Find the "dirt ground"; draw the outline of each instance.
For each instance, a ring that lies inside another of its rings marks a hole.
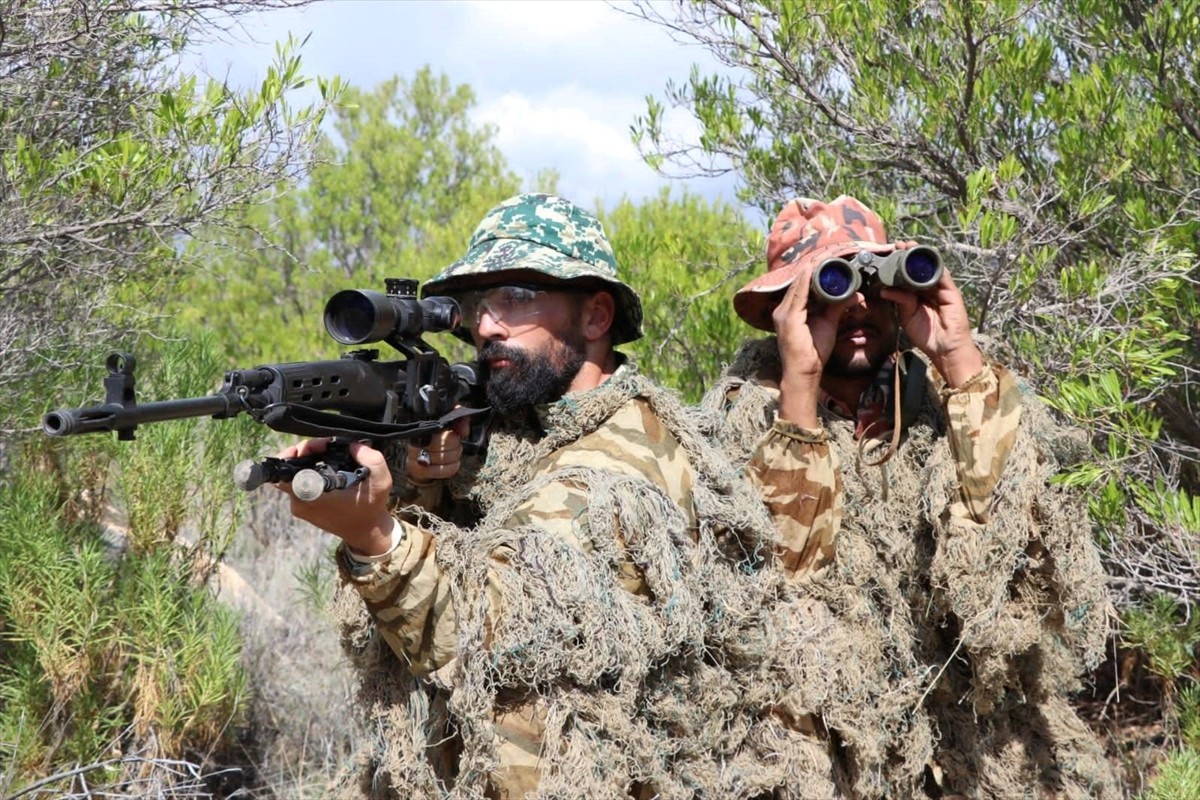
[[[1110,647],[1110,655],[1091,676],[1093,686],[1080,694],[1073,703],[1083,719],[1104,743],[1108,756],[1123,777],[1127,795],[1132,798],[1144,793],[1155,774],[1156,768],[1175,743],[1171,734],[1173,726],[1165,713],[1166,706],[1160,682],[1147,667],[1138,652]]]

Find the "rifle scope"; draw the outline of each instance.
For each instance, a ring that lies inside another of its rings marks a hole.
[[[428,297],[420,300],[416,296],[417,281],[405,279],[389,279],[386,283],[387,293],[368,290],[341,290],[328,300],[324,310],[324,324],[329,335],[341,344],[354,345],[386,340],[393,336],[416,337],[423,333],[453,330],[460,325],[461,314],[457,302],[450,297]]]

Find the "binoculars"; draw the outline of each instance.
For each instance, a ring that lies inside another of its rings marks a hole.
[[[811,293],[827,303],[836,303],[848,298],[865,285],[877,279],[884,286],[916,291],[927,289],[937,284],[942,274],[942,264],[937,250],[926,246],[918,246],[908,249],[898,250],[883,256],[862,250],[850,258],[830,258],[821,263],[812,274]]]

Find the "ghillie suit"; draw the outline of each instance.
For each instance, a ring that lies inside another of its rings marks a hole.
[[[780,797],[831,797],[838,794],[827,742],[779,723],[783,682],[749,688],[744,680],[763,663],[769,604],[786,589],[776,571],[762,568],[775,532],[756,493],[701,434],[694,412],[625,364],[602,386],[537,408],[536,419],[505,419],[491,434],[485,463],[465,465],[438,517],[409,507],[411,548],[366,569],[352,569],[339,558],[349,589],[343,595],[348,641],[361,669],[361,697],[374,721],[375,742],[338,794],[373,798],[518,796],[527,790],[539,797],[757,797],[777,789]],[[781,756],[770,764],[745,755],[766,748]],[[814,620],[829,616],[813,606]]]
[[[809,638],[780,675],[820,677],[822,667],[831,670],[819,695],[810,686],[800,693],[841,744],[854,795],[862,797],[1119,797],[1121,792],[1097,742],[1066,701],[1082,674],[1101,660],[1110,612],[1100,560],[1079,497],[1049,483],[1050,477],[1085,454],[1087,441],[1056,423],[1044,407],[1002,368],[990,366],[960,390],[939,393],[933,384],[920,394],[894,457],[878,468],[861,464],[853,423],[822,410],[824,459],[832,458],[842,500],[825,518],[837,518],[834,561],[805,582],[812,599],[796,606],[800,622],[779,621],[780,628],[804,629],[813,600],[827,606],[834,619],[826,637]],[[725,418],[720,432],[732,460],[746,465],[773,426],[781,367],[774,337],[746,344],[704,403]],[[1020,418],[998,442],[980,434],[969,418],[1017,412]],[[1007,461],[991,478],[959,463],[982,459]],[[875,441],[865,460],[874,462],[888,444]],[[780,603],[775,614],[792,614]]]

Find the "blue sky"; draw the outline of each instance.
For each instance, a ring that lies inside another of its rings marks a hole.
[[[644,112],[646,94],[661,96],[669,78],[682,83],[695,62],[707,73],[720,68],[704,49],[675,42],[665,29],[621,12],[620,4],[586,0],[323,0],[307,7],[275,10],[242,18],[227,41],[208,44],[197,54],[198,66],[207,73],[243,85],[260,80],[274,53],[274,44],[292,34],[308,41],[300,51],[306,75],[341,76],[354,86],[371,87],[394,74],[407,78],[426,63],[456,83],[470,84],[477,97],[474,119],[497,126],[497,143],[512,167],[528,184],[543,167],[559,171],[559,193],[584,205],[613,204],[624,195],[637,199],[682,181],[662,178],[642,162],[628,131],[636,115]],[[687,180],[689,188],[706,196],[734,201],[732,178]],[[668,124],[677,136],[695,140],[696,124],[686,112],[669,111]]]

